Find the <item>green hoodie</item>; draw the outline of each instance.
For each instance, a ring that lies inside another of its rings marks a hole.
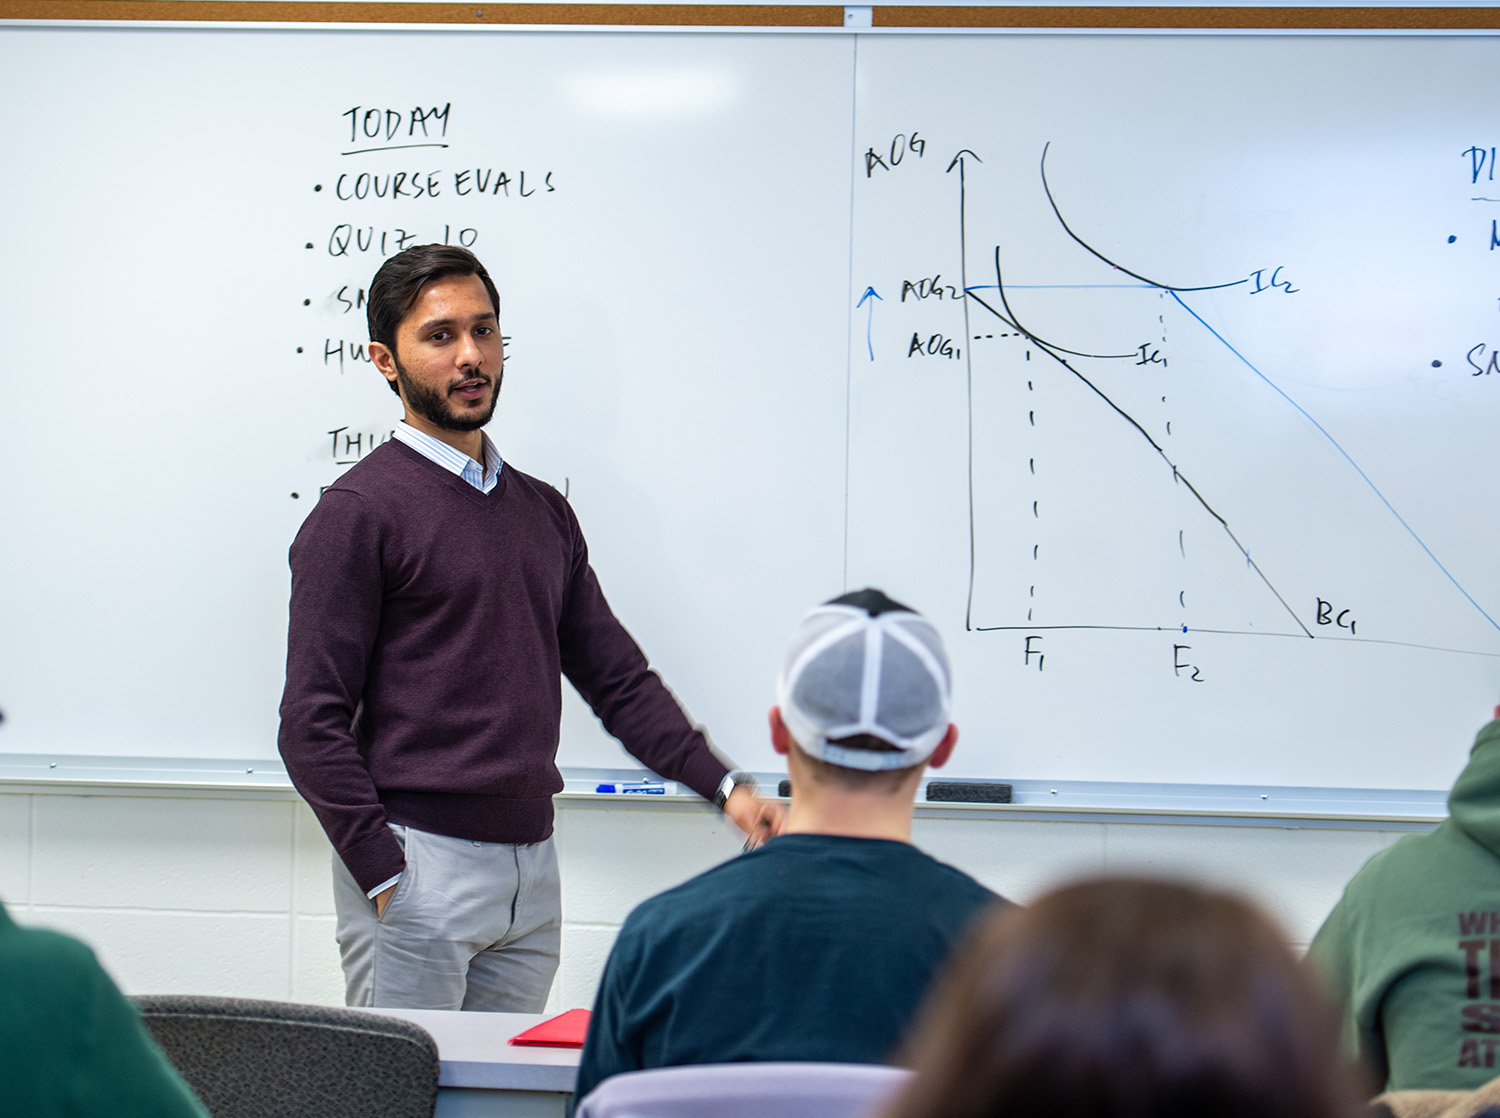
[[[151,1038],[133,1004],[118,989],[87,946],[58,932],[16,926],[0,903],[0,1114],[42,1118],[210,1118],[206,1111]]]
[[[1500,1074],[1496,1050],[1500,1045],[1500,722],[1484,726],[1448,799],[1450,816],[1432,832],[1407,836],[1369,860],[1350,883],[1313,941],[1308,955],[1331,985],[1342,1012],[1345,1042],[1385,1081],[1385,1089],[1474,1089]]]

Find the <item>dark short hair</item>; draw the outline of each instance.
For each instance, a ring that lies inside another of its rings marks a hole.
[[[794,742],[799,758],[809,777],[814,783],[848,792],[876,792],[891,793],[901,790],[907,783],[912,774],[926,768],[926,760],[913,765],[895,769],[867,770],[838,765],[814,756]],[[870,734],[861,734],[830,741],[843,749],[876,753],[900,752],[900,748]]]
[[[917,1072],[886,1118],[994,1118],[1351,1118],[1359,1112],[1360,1087],[1339,1052],[1336,1019],[1280,932],[1256,907],[1237,897],[1178,882],[1101,878],[1060,889],[1026,909],[1007,909],[991,918],[961,953],[917,1029],[908,1059]]]
[[[436,280],[452,276],[478,276],[486,289],[498,319],[500,302],[497,289],[486,269],[472,253],[462,247],[434,244],[427,244],[406,249],[384,261],[371,283],[367,299],[367,318],[370,340],[382,344],[395,353],[397,329],[415,305],[424,286]],[[391,389],[400,393],[393,381]]]

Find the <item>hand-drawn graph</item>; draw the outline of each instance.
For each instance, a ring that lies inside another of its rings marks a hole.
[[[1497,488],[1483,483],[1486,446],[1500,403],[1489,390],[1500,276],[1480,112],[1492,82],[1433,47],[1399,55],[1381,42],[1037,39],[946,45],[916,74],[864,51],[850,330],[850,580],[907,585],[942,616],[973,725],[992,751],[972,767],[994,776],[1374,787],[1443,787],[1500,689],[1500,583],[1491,572],[1500,543]],[[1299,74],[1295,85],[1262,82],[1266,73]]]
[[[1198,296],[1211,292],[1264,297],[1262,304],[1301,293],[1280,267],[1217,283],[1183,283],[1145,276],[1102,254],[1069,227],[1048,182],[1044,147],[1037,178],[1060,230],[1086,258],[1080,271],[1098,280],[1012,293],[1005,280],[1001,244],[994,247],[981,276],[971,271],[965,244],[962,265],[971,404],[974,561],[966,626],[978,631],[1092,628],[1390,642],[1483,653],[1494,653],[1500,628],[1332,433],[1193,308]],[[1289,486],[1312,484],[1308,477],[1271,477],[1257,464],[1287,439],[1325,445],[1334,454],[1317,486],[1351,510],[1331,531],[1326,517],[1294,507]],[[1122,352],[1100,353],[1070,349],[1066,334],[1043,336],[1030,326],[1021,295],[1064,321],[1086,320],[1101,303],[1109,307],[1098,316],[1129,321],[1145,339]],[[1204,423],[1203,410],[1224,406],[1191,398],[1197,381],[1285,405],[1265,423]],[[1044,480],[1063,455],[1075,491],[1090,457],[1097,467],[1084,492],[1061,493]],[[1031,494],[1029,531],[1014,532],[1014,504]],[[961,207],[967,207],[966,166],[973,154],[955,157]],[[1246,471],[1263,479],[1252,495],[1236,478]],[[1422,600],[1419,616],[1404,615],[1401,603]],[[993,483],[1007,469],[1022,482]],[[1389,593],[1394,571],[1403,591]]]

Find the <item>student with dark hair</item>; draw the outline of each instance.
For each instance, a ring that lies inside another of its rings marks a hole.
[[[804,617],[786,657],[770,722],[772,746],[787,758],[792,796],[784,832],[761,847],[640,904],[622,926],[598,989],[575,1089],[580,1100],[605,1078],[626,1071],[680,1064],[788,1060],[881,1063],[891,1058],[933,976],[979,913],[1003,902],[971,877],[920,852],[911,842],[914,797],[926,767],[946,763],[958,735],[949,717],[949,665],[937,631],[924,618],[876,590],[862,590],[825,603]]]
[[[291,546],[292,583],[287,668],[278,745],[296,787],[314,810],[333,844],[337,931],[350,1005],[536,1012],[543,1008],[558,962],[561,916],[551,797],[564,787],[556,763],[564,675],[626,748],[657,774],[687,784],[757,839],[779,828],[780,809],[757,796],[748,775],[729,769],[677,703],[604,599],[573,509],[558,491],[506,463],[482,429],[495,412],[504,369],[496,286],[478,260],[462,248],[427,244],[386,260],[370,286],[370,359],[400,398],[405,413],[392,438],[364,457],[321,496]]]
[[[916,1074],[884,1118],[1350,1118],[1361,1110],[1356,1084],[1339,1054],[1334,1016],[1276,928],[1247,901],[1184,884],[1141,880],[1095,880],[1060,889],[1025,910],[1010,910],[988,923],[956,960],[915,1029],[908,1059]]]

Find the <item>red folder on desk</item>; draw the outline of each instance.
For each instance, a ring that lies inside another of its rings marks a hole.
[[[581,1048],[584,1043],[591,1011],[586,1009],[573,1009],[540,1023],[510,1039],[511,1045],[566,1047]]]

